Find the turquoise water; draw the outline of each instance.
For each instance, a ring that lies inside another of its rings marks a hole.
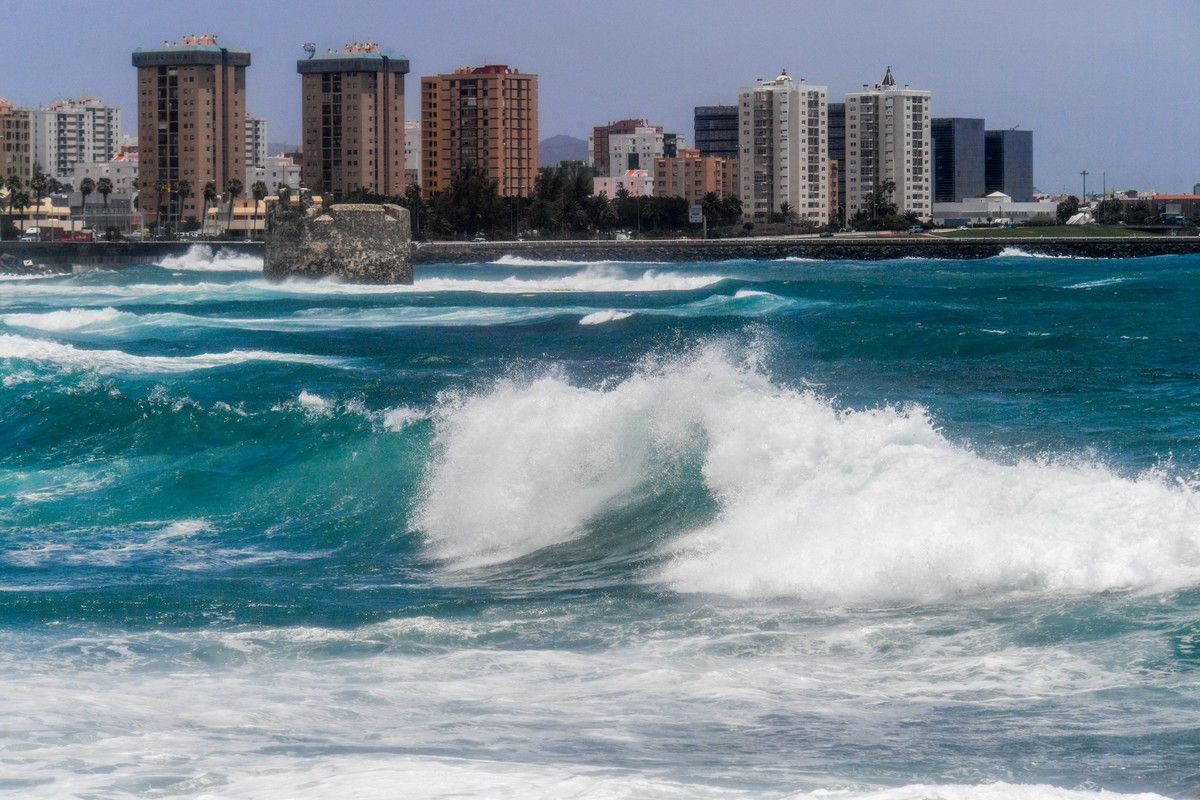
[[[1100,260],[1032,258],[1016,250],[986,261],[623,263],[526,262],[419,267],[412,288],[262,282],[255,260],[195,251],[187,257],[123,271],[0,281],[0,793],[24,797],[796,797],[1090,797],[1101,791],[1195,797],[1200,782],[1200,257]]]

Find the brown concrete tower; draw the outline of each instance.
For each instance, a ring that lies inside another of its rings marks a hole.
[[[453,73],[422,77],[422,189],[427,196],[448,189],[455,174],[470,170],[495,181],[501,196],[527,196],[532,193],[538,163],[538,138],[537,75],[519,72],[504,65],[490,65],[481,67],[461,67]]]
[[[220,47],[214,34],[185,37],[182,42],[133,52],[132,61],[138,75],[139,205],[143,214],[169,224],[200,217],[204,202],[203,186],[212,180],[220,193],[225,193],[229,178],[245,179],[244,125],[246,116],[245,71],[251,60],[249,51]],[[185,180],[191,193],[183,198],[177,189]]]
[[[340,199],[357,190],[388,196],[402,195],[405,188],[404,78],[410,64],[404,57],[381,52],[375,43],[348,44],[343,50],[310,57],[297,62],[297,71],[302,75],[302,109],[303,143],[302,184],[315,192]]]

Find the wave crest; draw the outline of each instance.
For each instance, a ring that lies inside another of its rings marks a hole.
[[[1075,594],[1119,590],[1170,590],[1200,583],[1200,497],[1195,489],[1154,473],[1126,479],[1100,464],[1037,460],[1001,464],[948,441],[921,407],[845,411],[812,393],[778,386],[753,365],[739,364],[722,348],[708,347],[666,364],[648,366],[613,387],[581,388],[554,374],[523,383],[507,379],[481,395],[445,399],[435,412],[436,447],[415,519],[434,555],[464,567],[503,562],[581,535],[598,515],[633,498],[687,453],[700,455],[704,487],[720,509],[709,523],[670,542],[652,577],[678,591],[753,596],[793,596],[830,604],[938,602],[972,596],[1023,591]]]

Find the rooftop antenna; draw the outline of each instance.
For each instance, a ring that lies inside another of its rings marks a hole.
[[[310,60],[315,56],[316,51],[316,47],[315,43],[309,42],[303,43],[303,51],[307,53]]]

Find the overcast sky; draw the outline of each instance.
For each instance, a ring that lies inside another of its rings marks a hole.
[[[267,118],[271,141],[299,142],[300,96],[295,64],[308,40],[322,50],[367,38],[409,57],[411,64],[407,102],[410,118],[418,118],[417,77],[469,64],[503,63],[540,75],[540,138],[562,133],[584,138],[594,124],[625,117],[646,117],[692,137],[692,106],[735,102],[738,88],[786,67],[791,74],[829,87],[832,100],[863,83],[876,83],[891,64],[899,82],[933,91],[934,116],[984,116],[990,129],[1018,126],[1034,130],[1036,186],[1044,191],[1079,190],[1081,169],[1090,170],[1089,187],[1100,187],[1102,172],[1111,186],[1189,191],[1200,178],[1200,0],[1099,0],[883,1],[733,0],[686,2],[639,0],[392,2],[376,0],[174,2],[141,0],[48,3],[0,0],[0,95],[21,106],[90,93],[123,107],[126,128],[135,127],[134,73],[130,51],[195,32],[217,32],[224,44],[248,47],[254,60],[248,71],[248,111]]]

